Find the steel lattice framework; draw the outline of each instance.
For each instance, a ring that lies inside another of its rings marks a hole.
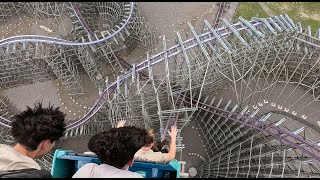
[[[8,29],[15,21],[15,26],[24,25],[24,29],[15,32],[15,36],[5,37],[0,41],[1,70],[0,89],[5,89],[24,84],[32,83],[40,81],[45,81],[57,78],[61,80],[68,91],[70,95],[74,96],[83,94],[83,89],[80,74],[86,73],[97,89],[101,90],[105,88],[104,78],[106,75],[97,68],[97,64],[100,60],[108,64],[112,69],[115,75],[119,75],[124,71],[124,67],[120,64],[116,53],[128,53],[138,46],[144,47],[147,49],[152,48],[156,43],[155,32],[145,20],[141,13],[137,11],[135,3],[119,2],[120,3],[98,2],[72,2],[68,3],[60,2],[39,2],[19,3],[11,2],[9,3],[0,3],[2,11],[1,20],[4,28]],[[41,31],[34,29],[39,29],[38,26],[45,30]],[[33,36],[29,33],[35,33]],[[32,31],[28,31],[31,27]]]
[[[204,31],[198,34],[189,23],[190,33],[195,37],[185,40],[177,33],[176,45],[167,49],[165,36],[163,40],[163,51],[153,56],[140,64],[132,66],[132,70],[121,76],[105,90],[103,94],[89,113],[83,118],[68,125],[69,133],[73,135],[82,134],[86,127],[86,122],[102,107],[106,108],[109,122],[115,125],[119,118],[126,117],[130,123],[138,126],[159,128],[159,135],[164,138],[163,134],[170,125],[176,123],[181,130],[190,120],[198,123],[204,137],[209,159],[199,169],[202,177],[319,177],[319,131],[314,120],[318,116],[319,84],[318,74],[319,70],[319,37],[311,36],[309,27],[304,34],[298,22],[296,26],[288,16],[278,16],[266,19],[254,19],[249,21],[239,18],[240,22],[231,25],[227,21],[223,21],[224,27],[214,30],[207,21]],[[229,100],[220,92],[226,89],[232,92]]]
[[[125,65],[129,69],[114,82],[104,89],[94,105],[82,118],[67,123],[66,137],[82,136],[97,132],[110,123],[114,126],[119,118],[125,117],[129,124],[147,128],[151,127],[159,130],[158,137],[164,138],[169,125],[175,124],[182,130],[191,120],[199,125],[208,156],[204,164],[197,168],[201,177],[320,177],[320,167],[319,128],[315,125],[319,113],[320,81],[319,77],[320,65],[320,29],[315,35],[311,34],[310,26],[303,30],[300,23],[295,24],[286,14],[268,18],[254,18],[248,21],[240,17],[237,23],[231,24],[223,19],[221,28],[216,29],[205,19],[203,29],[200,33],[188,22],[189,29],[188,36],[184,38],[177,31],[175,45],[168,47],[165,36],[163,36],[163,50],[156,54],[148,54],[147,60],[139,64]],[[80,62],[90,59],[90,52],[105,48],[101,43],[84,47],[90,49]],[[4,129],[10,127],[10,120],[2,116],[0,122]],[[70,3],[70,8],[78,13],[77,7]],[[89,39],[92,33],[85,27]],[[119,64],[125,64],[121,58],[117,58]],[[50,166],[44,159],[43,166]],[[88,74],[90,68],[83,67]],[[92,69],[92,77],[97,75]],[[95,26],[82,24],[82,27]],[[181,147],[181,142],[176,144]],[[109,49],[113,48],[107,44]]]

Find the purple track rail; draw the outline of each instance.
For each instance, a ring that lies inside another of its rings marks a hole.
[[[249,124],[249,122],[257,122],[265,127],[275,130],[282,133],[286,135],[286,137],[291,137],[296,140],[307,145],[318,153],[320,152],[320,148],[314,144],[311,143],[303,139],[298,136],[266,123],[258,121],[256,119],[243,116],[250,121],[245,122],[221,115],[222,116],[238,122],[255,129],[268,134],[292,147],[299,149],[319,161],[320,161],[320,157],[314,153],[309,151],[302,146],[300,146],[285,138],[266,129],[263,129],[259,126]],[[109,99],[110,94],[116,89],[117,85],[121,84],[125,79],[130,78],[133,72],[134,71],[130,70],[123,75],[118,77],[118,80],[114,82],[108,87],[106,88],[87,114],[85,114],[82,118],[67,125],[66,124],[66,129],[69,130],[74,129],[85,123],[89,121],[91,117],[95,115],[105,104]],[[178,44],[166,50],[168,54],[167,58],[175,56],[182,52],[178,47],[182,45]],[[135,68],[136,73],[142,73],[142,71],[148,67],[147,59],[145,61],[137,65],[136,70]],[[154,65],[164,61],[164,57],[155,61],[156,57],[163,55],[164,52],[161,52],[151,57],[151,65]],[[10,128],[11,121],[5,118],[0,116],[0,125]],[[311,42],[296,37],[295,39],[316,48],[320,48],[320,46]],[[10,43],[19,42],[38,42],[37,40],[31,39],[25,39],[21,39],[14,40]],[[200,106],[197,107],[210,112],[213,113],[213,112],[202,106],[210,107],[210,106],[206,104],[199,102]],[[250,23],[254,26],[261,26],[262,23],[251,19]],[[297,33],[300,35],[307,37],[319,42],[320,40],[310,36],[304,33]],[[233,34],[230,31],[225,33],[220,33],[220,36],[227,36]],[[212,35],[210,38],[205,39],[202,43],[210,41],[216,39]],[[190,46],[185,48],[185,50],[192,48],[200,44],[195,43]],[[195,40],[195,38],[187,39],[183,44],[187,44],[187,43]],[[198,36],[203,37],[213,33],[211,32],[207,32]],[[168,128],[168,124],[173,120],[177,120],[174,118],[170,118],[167,122],[166,129]],[[227,28],[223,27],[215,30],[216,32],[223,31]],[[232,113],[215,107],[211,107],[223,112],[228,113]],[[247,27],[240,27],[238,30],[238,32],[249,28]],[[80,43],[79,45],[89,44],[93,44],[98,42],[93,41],[93,43]],[[169,54],[170,50],[175,50],[173,49],[177,49],[177,51]],[[52,39],[48,40],[44,40],[44,42],[51,43]],[[4,42],[0,42],[3,46],[3,43],[8,44],[11,42],[9,41]],[[65,41],[64,39],[62,44],[70,45]],[[232,26],[240,25],[240,23],[237,23]],[[129,69],[128,63],[121,62],[126,64]],[[242,117],[240,115],[233,113],[236,115]],[[189,102],[184,100],[187,104]],[[181,99],[181,96],[177,97]]]

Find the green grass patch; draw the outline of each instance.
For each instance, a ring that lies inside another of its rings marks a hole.
[[[320,2],[266,2],[268,3],[264,3],[267,5],[274,15],[287,14],[288,14],[291,19],[296,23],[301,22],[303,28],[310,24],[313,35],[320,27]]]
[[[267,13],[262,9],[258,2],[239,2],[239,5],[236,13],[233,19],[233,21],[238,21],[238,19],[240,16],[245,19],[247,20],[251,20],[252,17],[260,17],[262,18],[269,17]]]
[[[312,32],[312,36],[320,27],[320,2],[265,2],[266,6],[268,6],[273,15],[281,15],[288,14],[291,19],[296,23],[301,22],[303,28],[306,29],[306,25],[310,25]],[[260,17],[262,18],[269,17],[267,13],[261,7],[258,2],[240,2],[236,13],[233,19],[233,22],[238,21],[238,17],[240,16],[250,21],[252,17]]]

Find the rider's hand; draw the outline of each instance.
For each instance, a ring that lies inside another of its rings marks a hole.
[[[177,128],[174,124],[172,127],[171,125],[171,133],[169,130],[168,133],[170,135],[171,139],[175,139],[177,135]]]
[[[117,125],[117,128],[124,127],[124,125],[126,121],[124,120],[120,120]]]

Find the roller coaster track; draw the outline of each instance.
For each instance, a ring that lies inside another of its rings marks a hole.
[[[135,69],[131,71],[127,71],[123,76],[118,77],[117,81],[113,82],[108,88],[106,88],[88,113],[83,117],[75,122],[72,123],[66,126],[68,130],[75,128],[82,124],[86,122],[104,105],[108,98],[115,88],[121,84],[124,80],[130,77],[133,73],[137,74],[148,68],[148,66],[153,66],[165,60],[165,58],[158,58],[163,56],[165,52],[161,52],[152,56],[150,60],[146,60],[142,62],[135,66]],[[218,32],[220,36],[221,37],[229,36],[235,32],[238,34],[238,32],[254,28],[253,31],[257,30],[253,27],[258,27],[264,25],[264,23],[259,21],[255,20],[248,21],[244,20],[250,26],[246,26],[240,22],[236,23],[231,26],[235,27],[239,26],[237,29],[225,27],[217,29],[212,32],[208,32],[198,35],[197,39],[198,38],[205,39],[201,41],[203,43],[215,40],[220,38],[211,35],[215,32]],[[316,48],[320,48],[320,40],[307,34],[303,33],[299,33],[299,39],[297,36],[296,39],[302,42],[312,46]],[[174,46],[167,49],[168,54],[167,58],[173,57],[184,50],[178,50],[183,45],[179,44]],[[183,42],[182,44],[188,44],[188,47],[182,49],[187,50],[199,46],[200,43],[196,41],[196,36],[195,38],[191,38]],[[128,63],[121,59],[121,63],[125,65],[128,69],[130,65]],[[11,121],[5,118],[0,117],[5,122],[11,123]],[[314,42],[310,42],[305,40],[303,40],[307,38],[311,38]],[[10,127],[10,125],[0,122],[2,126]],[[224,33],[220,33],[219,32],[228,31]],[[151,63],[148,65],[148,61]]]
[[[304,33],[299,26],[297,27],[287,15],[277,17],[262,19],[256,18],[250,21],[239,18],[240,22],[231,25],[227,21],[223,20],[225,27],[214,29],[210,24],[206,23],[210,31],[198,35],[190,24],[189,25],[194,37],[183,41],[177,32],[178,39],[177,44],[167,49],[164,41],[164,50],[161,52],[152,56],[148,56],[147,60],[142,62],[137,65],[131,65],[120,59],[120,62],[126,66],[130,70],[126,72],[104,90],[99,97],[88,113],[85,114],[81,119],[68,123],[66,127],[67,131],[75,129],[89,122],[92,117],[111,100],[111,95],[116,92],[125,81],[144,73],[144,69],[149,72],[148,76],[144,74],[145,79],[153,81],[151,67],[161,63],[165,63],[167,68],[169,62],[177,56],[182,54],[186,62],[190,63],[186,54],[186,50],[197,49],[202,53],[204,58],[208,61],[203,75],[205,77],[202,81],[198,99],[191,99],[185,96],[190,89],[183,89],[173,95],[176,99],[175,105],[180,108],[183,103],[195,107],[195,109],[190,109],[189,111],[203,110],[212,114],[218,114],[220,118],[225,118],[268,135],[292,148],[300,150],[305,154],[309,156],[316,161],[320,161],[319,155],[320,151],[319,145],[306,139],[301,138],[297,135],[304,129],[299,129],[292,132],[280,128],[272,124],[264,122],[267,118],[261,119],[246,116],[236,113],[231,112],[228,110],[212,106],[208,103],[205,103],[200,100],[204,85],[206,81],[206,75],[209,70],[209,65],[214,65],[213,70],[219,72],[218,66],[223,66],[218,61],[212,62],[207,50],[205,48],[205,43],[215,41],[219,49],[226,55],[236,52],[237,50],[232,47],[226,38],[232,35],[239,41],[243,48],[250,50],[253,46],[258,44],[262,46],[267,40],[274,42],[265,36],[271,37],[281,33],[285,34],[284,41],[289,35],[291,39],[286,45],[290,51],[292,46],[302,49],[307,53],[312,51],[319,52],[320,44],[320,39],[312,36],[310,32]],[[1,117],[0,125],[10,128],[11,120]],[[246,33],[251,34],[252,39],[255,39],[251,43],[240,35],[240,33]],[[176,118],[172,118],[171,112],[169,119],[166,123],[164,133],[170,124],[175,123]],[[319,60],[317,60],[310,70],[315,67]],[[287,58],[288,51],[284,57]],[[218,129],[221,125],[216,125]],[[302,57],[305,58],[307,54]]]
[[[226,10],[225,8],[229,8],[230,5],[229,2],[218,2],[219,5],[217,13],[214,19],[213,28],[217,28],[221,22],[221,18]]]
[[[320,161],[320,157],[316,154],[320,153],[320,148],[317,144],[311,143],[302,138],[295,135],[291,132],[289,132],[286,130],[281,129],[278,127],[274,125],[269,124],[263,121],[259,121],[259,120],[255,118],[251,118],[243,115],[227,111],[223,109],[199,102],[199,104],[198,108],[199,108],[210,113],[219,113],[220,116],[245,125],[246,126],[253,128],[272,136],[276,139],[280,140],[290,146],[301,150],[315,159],[319,161]],[[183,98],[178,99],[182,102],[188,103],[188,104],[192,103],[195,105],[197,101],[194,99],[190,100],[187,96],[185,101]],[[291,142],[293,141],[286,138],[292,138],[301,144],[303,144],[312,149],[310,150],[312,151],[307,150],[304,146],[300,146],[294,143]],[[229,117],[233,115],[237,118],[235,118]],[[242,122],[240,118],[244,119]],[[271,131],[276,131],[276,133],[275,133]]]
[[[101,78],[106,76],[97,69],[97,63],[101,60],[107,62],[111,67],[115,76],[118,76],[124,70],[115,55],[119,50],[131,51],[135,44],[146,46],[152,42],[154,44],[155,37],[153,30],[136,9],[136,4],[127,2],[121,3],[81,3],[69,2],[67,3],[28,3],[25,7],[25,12],[15,12],[15,16],[23,14],[29,15],[30,12],[34,12],[34,21],[39,22],[41,28],[51,33],[56,36],[66,37],[62,39],[52,37],[37,35],[23,35],[11,37],[1,40],[2,43],[1,50],[2,59],[14,58],[9,63],[4,61],[0,63],[1,68],[0,73],[4,75],[0,79],[0,86],[5,89],[24,84],[28,84],[32,81],[43,81],[57,78],[60,79],[67,89],[70,96],[76,96],[83,94],[83,90],[78,70],[84,69],[99,91],[105,88],[105,84]],[[36,62],[21,60],[16,54],[26,55],[28,60],[31,54],[33,59],[37,58],[44,59]],[[26,71],[19,71],[24,66],[32,66],[33,76],[29,73],[22,74]],[[1,7],[14,7],[18,5],[14,3],[3,4],[2,2]],[[97,25],[95,21],[91,21],[93,15],[100,19],[101,24]],[[39,66],[38,62],[47,68],[36,68]],[[43,57],[53,57],[50,62],[47,62],[48,58]],[[74,47],[75,44],[68,42],[74,42],[78,43],[78,47]],[[11,17],[6,17],[6,21],[10,22]],[[65,23],[65,20],[71,20],[71,23]],[[74,79],[74,82],[69,81],[70,77]],[[61,57],[57,52],[64,54]],[[54,23],[48,23],[51,19]],[[50,27],[55,23],[56,27]],[[106,40],[100,44],[100,40]],[[87,41],[91,45],[85,45]],[[67,86],[73,83],[77,85]],[[28,18],[23,20],[28,22]],[[103,59],[98,59],[101,57],[106,57]],[[89,61],[85,58],[92,59]],[[12,64],[20,64],[15,66]],[[12,68],[7,67],[12,66]]]
[[[27,35],[15,36],[3,39],[0,42],[0,46],[2,46],[17,43],[24,43],[28,42],[35,43],[40,43],[55,44],[72,46],[91,45],[101,42],[105,41],[112,38],[125,28],[128,23],[130,20],[133,14],[134,6],[133,2],[130,2],[130,7],[129,14],[127,18],[121,27],[120,27],[115,31],[111,34],[100,39],[97,39],[93,41],[85,42],[76,42],[70,41],[63,39],[46,36],[32,35]],[[79,9],[72,3],[70,3],[76,13],[77,17],[83,25],[88,33],[89,34],[93,37],[92,33],[90,29],[84,20],[79,12]]]
[[[70,5],[79,21],[84,28],[88,35],[90,35],[92,39],[93,38],[94,40],[98,40],[97,39],[95,36],[94,38],[94,34],[86,22],[81,15],[80,11],[76,4],[72,2],[69,2]]]

